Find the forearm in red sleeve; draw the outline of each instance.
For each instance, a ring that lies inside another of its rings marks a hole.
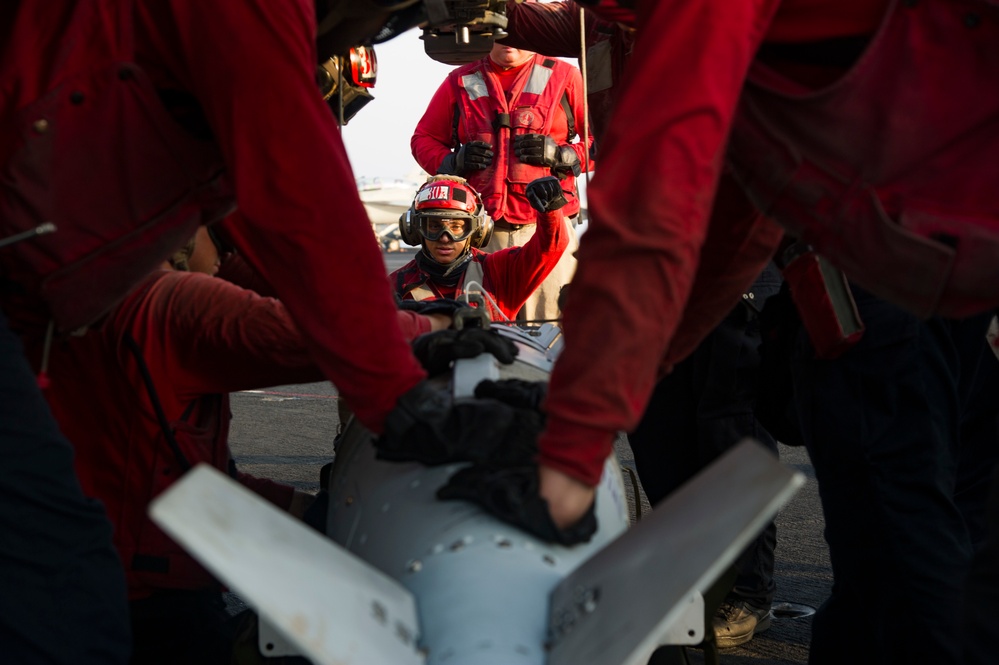
[[[418,123],[411,139],[411,150],[414,158],[425,171],[431,174],[436,174],[443,160],[453,150],[453,124],[455,103],[450,82],[445,80],[432,98],[424,114]]]
[[[747,71],[778,0],[644,0],[638,7],[639,33],[621,97],[608,128],[600,168],[589,188],[591,223],[581,242],[578,267],[564,312],[565,347],[556,364],[546,405],[548,425],[540,440],[540,463],[596,486],[616,432],[632,430],[642,414],[689,297],[707,230],[708,217],[720,172],[727,134]]]
[[[315,88],[314,11],[311,0],[287,2],[254,1],[236,3],[175,3],[177,30],[191,90],[200,101],[223,154],[245,224],[232,227],[233,240],[244,257],[274,289],[298,325],[318,365],[343,394],[362,423],[378,432],[399,396],[425,377],[400,329],[382,258],[358,194],[342,141],[331,114]]]
[[[578,57],[580,53],[579,6],[575,2],[529,3],[512,1],[507,3],[508,36],[499,42],[510,47],[534,51],[548,56],[561,57]]]
[[[569,237],[562,211],[556,211],[537,214],[535,234],[521,247],[513,247],[491,253],[486,260],[484,270],[484,287],[495,296],[507,315],[512,318],[534,291],[541,285],[558,263],[569,244]]]
[[[278,300],[263,297],[223,280],[199,273],[171,272],[165,274],[153,284],[134,310],[130,308],[116,312],[123,326],[133,327],[136,338],[146,346],[146,340],[158,340],[176,362],[165,365],[174,392],[184,401],[212,393],[224,393],[284,384],[318,381],[324,377],[299,331],[287,311]]]
[[[430,321],[427,317],[411,311],[400,310],[398,313],[398,320],[404,336],[407,341],[411,341],[420,335],[431,332],[431,325]]]

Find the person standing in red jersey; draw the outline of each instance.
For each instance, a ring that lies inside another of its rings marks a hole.
[[[73,443],[76,470],[85,494],[101,500],[114,526],[114,542],[126,574],[133,640],[133,663],[227,663],[230,643],[221,585],[185,551],[162,532],[147,516],[149,503],[197,463],[208,463],[283,509],[302,519],[313,497],[286,485],[238,472],[229,448],[229,392],[323,379],[300,334],[282,304],[214,277],[221,264],[220,255],[205,226],[189,245],[142,283],[92,331],[54,344],[50,354],[51,384],[45,396],[61,429]],[[406,312],[407,317],[427,322],[427,327],[409,331],[408,338],[429,331],[430,319]]]
[[[110,528],[98,504],[85,499],[73,474],[71,447],[52,421],[33,375],[40,370],[44,385],[45,353],[27,358],[19,342],[81,330],[99,320],[156,266],[190,238],[200,224],[216,221],[238,204],[241,223],[225,223],[235,246],[286,305],[318,367],[339,387],[364,426],[382,434],[388,416],[401,402],[422,400],[426,374],[403,335],[378,246],[371,232],[336,124],[316,85],[317,64],[377,35],[383,40],[428,19],[422,1],[291,0],[209,3],[187,0],[147,3],[130,0],[24,0],[5,8],[0,49],[0,237],[19,244],[1,248],[0,331],[0,453],[6,473],[0,475],[0,529],[8,536],[0,550],[0,627],[7,659],[20,663],[121,663],[128,657],[128,631],[123,580],[110,543]],[[347,293],[330,285],[355,284]],[[449,11],[437,5],[436,19]]]
[[[564,309],[566,344],[554,370],[546,403],[547,427],[540,439],[539,491],[556,526],[568,527],[587,514],[616,431],[629,431],[638,422],[655,382],[698,345],[775,253],[785,229],[846,273],[855,287],[919,320],[934,316],[964,319],[999,305],[999,199],[995,195],[999,130],[999,91],[990,83],[999,64],[999,7],[990,0],[883,0],[879,1],[779,0],[752,2],[641,0],[635,3],[637,37],[620,96],[600,147],[600,166],[589,188],[591,224],[578,253],[580,263]],[[879,624],[878,643],[893,645],[886,659],[959,661],[961,645],[954,637],[961,592],[952,587],[963,538],[958,534],[946,547],[954,553],[942,591],[932,571],[918,611],[893,601],[892,624]],[[836,609],[845,620],[824,634],[818,619],[811,659],[836,662],[862,619],[849,620],[856,604]],[[947,335],[937,336],[926,328],[935,349],[931,372],[954,372]],[[943,498],[939,507],[953,525],[953,501],[941,485],[932,496]],[[884,317],[876,325],[890,332],[893,318]],[[619,5],[603,0],[594,11]]]
[[[562,289],[571,279],[576,265],[572,254],[576,246],[574,225],[580,209],[576,180],[590,145],[574,141],[585,119],[580,72],[574,66],[559,60],[495,43],[489,55],[452,71],[436,92],[410,140],[414,158],[427,172],[463,176],[481,195],[496,228],[484,250],[490,252],[524,245],[535,232],[535,213],[524,192],[529,182],[545,176],[559,177],[567,202],[562,213],[573,226],[567,230],[571,245],[540,288],[528,298],[520,318],[529,321],[557,320],[560,315],[559,297]]]

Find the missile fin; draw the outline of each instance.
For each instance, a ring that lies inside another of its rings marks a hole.
[[[415,599],[403,586],[209,466],[200,464],[154,501],[149,510],[153,520],[253,608],[316,665],[422,665],[426,659],[417,646],[419,628]]]
[[[676,621],[681,618],[693,593],[705,591],[727,568],[805,481],[803,475],[788,468],[756,442],[746,439],[666,499],[637,524],[581,564],[552,591],[550,598],[547,665],[576,665],[585,662],[627,665],[644,665]]]

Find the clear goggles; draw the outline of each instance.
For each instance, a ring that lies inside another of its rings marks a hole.
[[[473,223],[471,217],[463,217],[451,216],[445,217],[439,216],[419,215],[417,221],[417,227],[421,235],[427,240],[438,241],[446,233],[456,242],[464,240],[470,236],[473,230]]]

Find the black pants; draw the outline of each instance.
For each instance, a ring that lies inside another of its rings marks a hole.
[[[134,647],[131,665],[228,665],[239,620],[231,617],[226,610],[221,590],[200,590],[196,591],[161,591],[150,597],[130,602],[130,608]]]
[[[111,527],[101,504],[84,496],[74,471],[72,448],[60,432],[35,381],[18,339],[8,329],[6,318],[0,312],[0,661],[21,664],[46,663],[99,664],[126,663],[130,648],[125,584],[122,567],[111,542]]]
[[[979,367],[994,363],[984,342],[987,316],[958,322],[936,319],[923,321],[854,287],[857,304],[867,329],[861,342],[837,360],[816,360],[803,333],[799,336],[793,364],[795,400],[804,438],[815,470],[826,523],[825,533],[834,575],[833,592],[814,617],[810,660],[812,664],[859,662],[898,663],[960,663],[960,620],[964,585],[972,550],[971,540],[957,503],[959,459],[965,454],[965,466],[976,456],[983,465],[991,464],[989,446],[961,451],[961,425],[977,390],[972,379]],[[999,399],[990,404],[994,416]]]
[[[641,482],[653,506],[711,462],[747,436],[757,440],[777,455],[777,443],[755,418],[754,410],[759,380],[760,359],[759,352],[760,335],[758,310],[740,303],[700,345],[690,357],[677,364],[673,371],[657,385],[641,422],[629,438]],[[772,604],[775,588],[773,576],[776,526],[771,522],[747,548],[736,562],[736,582],[728,599],[746,601],[757,607],[767,608]],[[768,270],[754,284],[754,298],[759,304],[780,287],[779,275]]]

